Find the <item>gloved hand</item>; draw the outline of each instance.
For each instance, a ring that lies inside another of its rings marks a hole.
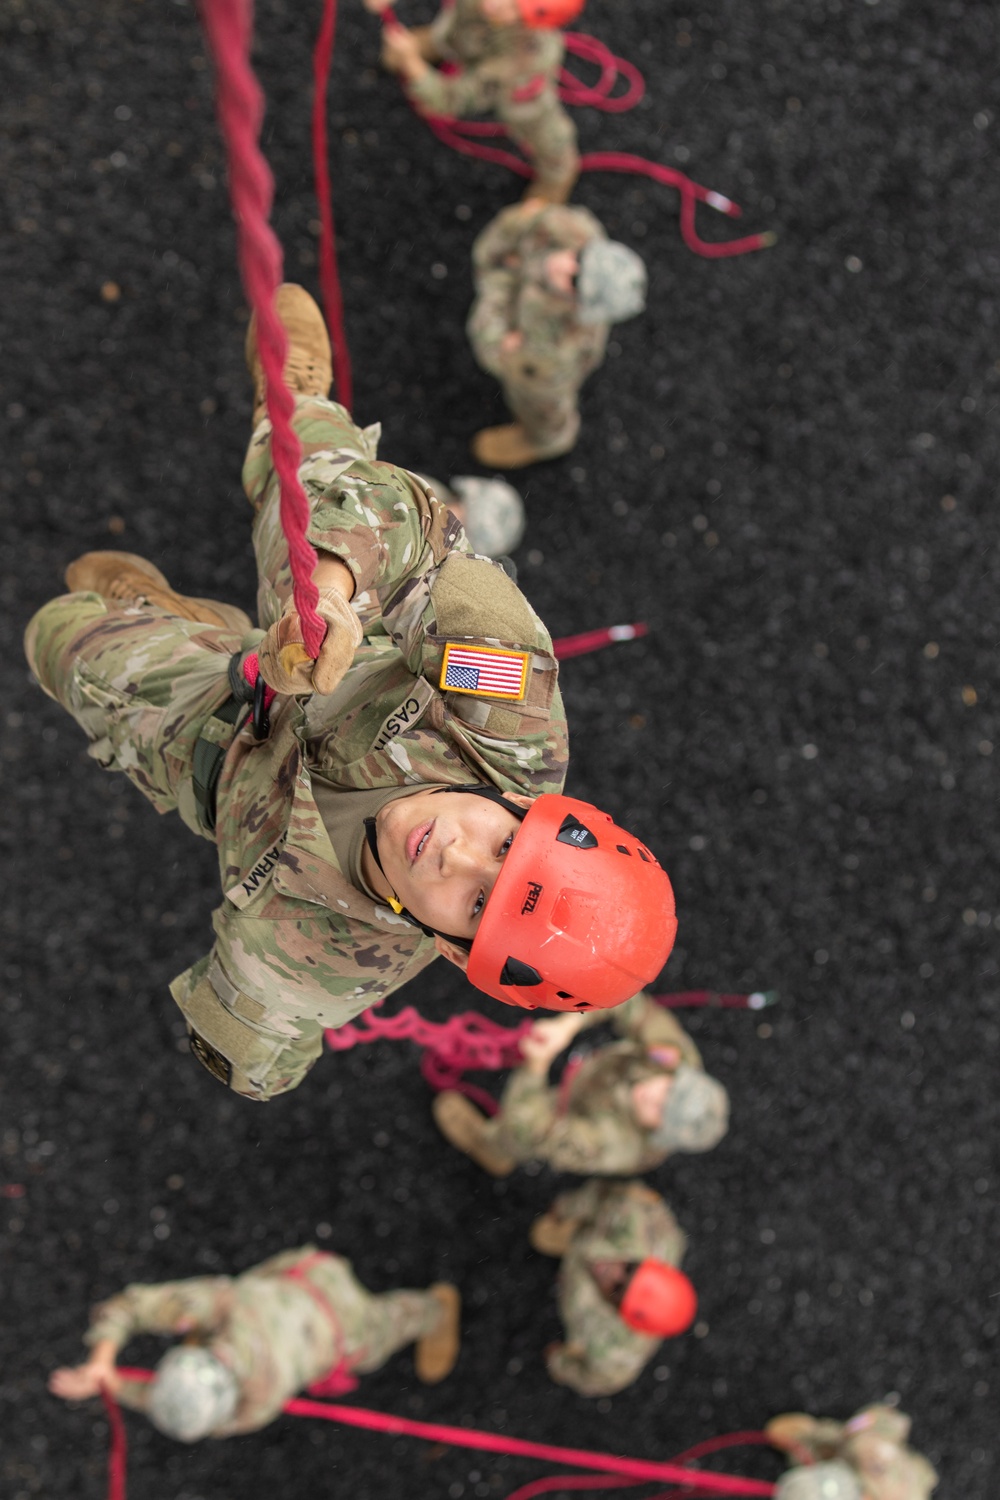
[[[292,597],[287,601],[281,619],[270,628],[258,648],[259,668],[267,684],[281,695],[329,694],[334,691],[351,665],[355,651],[363,638],[363,627],[356,613],[335,587],[319,589],[317,612],[328,624],[318,659],[314,660],[306,652],[301,622]]]

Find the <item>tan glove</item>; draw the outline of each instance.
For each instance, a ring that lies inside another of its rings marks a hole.
[[[356,613],[335,587],[319,590],[317,612],[328,624],[318,659],[313,660],[306,651],[300,619],[291,596],[279,621],[270,627],[258,649],[259,668],[267,684],[281,695],[329,694],[334,691],[351,665],[355,652],[363,637],[363,627]]]

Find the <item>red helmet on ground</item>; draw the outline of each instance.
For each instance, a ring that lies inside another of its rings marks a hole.
[[[670,880],[645,846],[593,805],[564,795],[544,794],[527,811],[491,893],[471,947],[467,974],[471,983],[494,998],[526,1009],[581,1010],[613,1007],[632,997],[658,974],[673,947],[677,926]]]
[[[517,0],[522,24],[534,28],[560,28],[574,21],[584,9],[585,0]]]
[[[642,1261],[633,1275],[619,1305],[619,1314],[627,1325],[639,1332],[658,1337],[678,1336],[691,1326],[697,1312],[697,1295],[689,1278],[677,1268],[659,1259],[648,1258]]]

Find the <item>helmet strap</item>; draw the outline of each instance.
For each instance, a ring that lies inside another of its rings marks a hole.
[[[429,937],[439,937],[467,953],[471,953],[472,939],[444,933],[425,924],[404,907],[395,894],[391,892],[386,899],[393,912],[403,917]],[[462,793],[481,796],[504,807],[522,822],[528,811],[507,798],[498,789],[480,784],[440,787],[434,790],[438,793]],[[388,881],[379,853],[375,817],[365,817],[364,822],[366,844],[382,876]]]

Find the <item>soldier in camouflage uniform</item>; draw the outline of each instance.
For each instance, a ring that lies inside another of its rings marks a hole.
[[[371,862],[364,841],[364,818],[375,818],[380,847],[396,851],[395,891],[427,926],[469,941],[519,822],[512,813],[480,796],[437,796],[434,789],[473,785],[499,789],[520,807],[563,787],[567,758],[566,728],[550,636],[502,568],[471,553],[459,523],[417,477],[375,458],[378,428],[358,429],[344,408],[324,398],[331,380],[329,346],[320,312],[301,288],[283,287],[277,303],[291,343],[284,381],[297,393],[293,425],[302,446],[301,477],[313,508],[309,539],[319,550],[320,611],[330,624],[312,679],[295,661],[302,632],[291,601],[291,576],[253,328],[247,349],[256,384],[255,424],[242,479],[255,513],[253,535],[259,574],[258,631],[239,610],[177,595],[156,568],[126,554],[90,554],[67,570],[70,592],[43,607],[28,625],[25,651],[41,686],[78,720],[101,767],[124,771],[160,812],[175,810],[192,831],[217,843],[224,902],[214,913],[215,948],[171,984],[199,1060],[237,1093],[262,1101],[296,1086],[321,1054],[324,1028],[341,1026],[415,976],[441,952],[464,968],[468,955],[444,937],[429,937],[393,907],[393,886]],[[521,696],[510,700],[441,688],[444,648],[454,640],[476,649],[515,648],[527,661]],[[259,646],[264,675],[284,693],[272,705],[270,735],[258,742],[246,720],[235,734],[234,663]],[[199,792],[197,756],[227,745],[213,808]]]
[[[305,1388],[320,1386],[319,1394],[350,1390],[357,1384],[351,1375],[369,1373],[381,1367],[396,1351],[415,1341],[415,1372],[425,1384],[440,1381],[452,1370],[459,1350],[459,1295],[452,1285],[440,1282],[425,1291],[399,1290],[373,1296],[357,1281],[348,1260],[307,1246],[277,1255],[237,1277],[207,1276],[155,1285],[133,1284],[95,1309],[85,1341],[93,1351],[87,1364],[53,1371],[49,1390],[66,1399],[85,1399],[107,1386],[122,1404],[145,1413],[160,1430],[181,1441],[230,1436],[259,1429],[277,1418],[287,1400]],[[185,1342],[166,1353],[151,1384],[122,1376],[114,1369],[118,1353],[132,1338],[144,1334],[177,1335]]]
[[[434,1116],[445,1137],[495,1176],[507,1175],[517,1164],[532,1160],[543,1161],[555,1170],[585,1174],[630,1174],[649,1171],[675,1152],[709,1151],[725,1134],[728,1123],[728,1096],[722,1085],[705,1073],[697,1047],[672,1014],[642,993],[606,1016],[595,1012],[538,1021],[521,1045],[527,1061],[510,1076],[498,1114],[490,1120],[457,1091],[442,1092],[434,1102]],[[578,1058],[571,1055],[559,1088],[548,1086],[548,1070],[553,1060],[580,1031],[609,1019],[623,1040]]]
[[[578,393],[586,377],[603,362],[610,325],[640,313],[645,305],[646,273],[642,260],[625,246],[609,241],[600,222],[585,208],[550,205],[533,200],[503,210],[478,237],[472,250],[476,296],[466,327],[477,363],[499,379],[515,423],[481,430],[472,441],[472,451],[485,466],[515,468],[564,454],[576,444],[580,426]]]
[[[456,118],[477,114],[493,115],[505,126],[512,142],[524,152],[535,170],[528,193],[555,203],[566,202],[578,177],[580,161],[575,126],[559,100],[557,84],[565,49],[562,32],[544,24],[546,17],[534,14],[540,8],[529,0],[457,0],[443,7],[433,24],[411,31],[394,21],[383,32],[383,63],[402,77],[408,97],[422,115]],[[369,11],[386,12],[394,0],[364,0]],[[443,62],[457,66],[457,71],[446,72],[433,65]]]
[[[904,1413],[883,1404],[864,1408],[845,1423],[791,1412],[769,1422],[765,1432],[774,1446],[786,1452],[794,1465],[778,1483],[775,1500],[928,1500],[939,1479],[928,1460],[908,1446],[911,1421]]]
[[[686,1237],[661,1197],[639,1181],[610,1182],[593,1179],[573,1191],[559,1195],[547,1213],[532,1226],[531,1242],[540,1253],[562,1257],[558,1286],[559,1309],[565,1332],[565,1342],[550,1347],[544,1356],[551,1379],[586,1396],[612,1395],[632,1384],[663,1341],[625,1324],[617,1309],[622,1287],[637,1264],[651,1258],[677,1268],[686,1249]]]

